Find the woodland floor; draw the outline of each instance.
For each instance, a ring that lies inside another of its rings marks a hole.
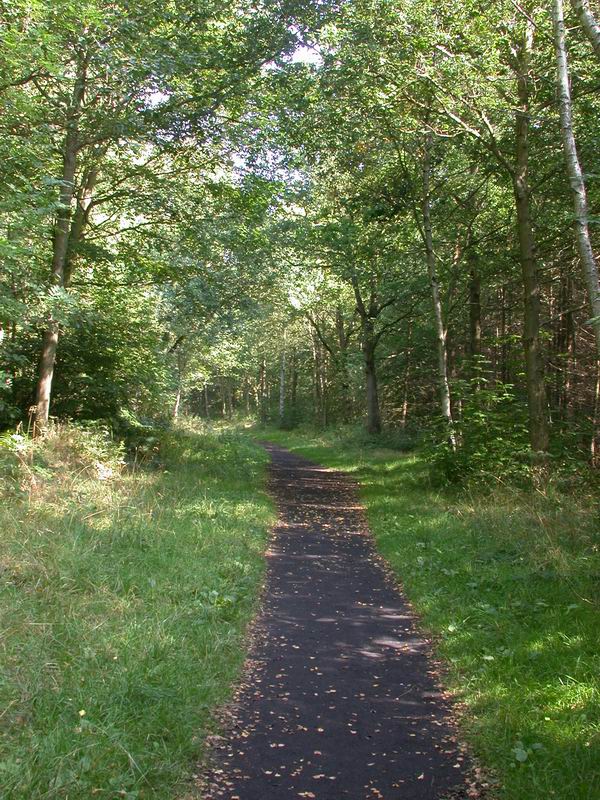
[[[288,797],[327,800],[379,798],[405,800],[437,800],[450,794],[463,796],[468,765],[456,742],[449,703],[439,685],[427,642],[416,629],[414,615],[377,555],[352,481],[340,473],[328,470],[276,446],[266,445],[272,458],[270,488],[280,510],[268,554],[268,571],[263,610],[256,627],[248,675],[237,696],[230,732],[216,745],[205,789],[205,797],[247,800],[280,800]]]

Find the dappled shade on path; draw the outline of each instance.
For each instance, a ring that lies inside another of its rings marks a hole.
[[[272,457],[270,485],[280,511],[268,555],[268,574],[265,601],[252,655],[254,667],[239,695],[232,730],[216,750],[208,780],[207,797],[246,800],[278,800],[282,798],[420,800],[437,800],[464,785],[465,762],[454,740],[447,703],[439,690],[425,640],[416,631],[412,612],[387,575],[376,554],[352,482],[342,474],[329,471],[273,445],[266,445]]]

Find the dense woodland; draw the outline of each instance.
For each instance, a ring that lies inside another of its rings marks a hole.
[[[484,3],[285,0],[257,3],[19,2],[2,5],[0,271],[1,424],[42,431],[50,418],[107,421],[116,432],[185,414],[214,418],[248,415],[287,426],[363,421],[370,433],[404,428],[407,439],[426,430],[435,459],[447,478],[478,472],[521,475],[532,466],[545,473],[584,471],[598,460],[600,308],[597,260],[600,28],[588,0]]]
[[[457,698],[457,736],[474,758],[467,796],[503,800],[596,800],[600,795],[599,581],[600,355],[600,7],[597,0],[136,0],[0,0],[0,795],[7,800],[207,798],[200,781],[208,746],[225,721],[213,713],[230,701],[248,649],[248,623],[258,612],[277,508],[267,490],[265,439],[343,473],[336,517],[327,494],[303,499],[291,477],[288,512],[324,509],[323,531],[343,538],[355,482],[374,544],[403,590],[435,654],[446,690]],[[370,637],[354,569],[337,555],[330,574],[350,596],[348,616]],[[321,590],[303,571],[293,596]],[[434,790],[415,772],[414,796]]]

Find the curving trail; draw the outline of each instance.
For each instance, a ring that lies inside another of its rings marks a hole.
[[[412,612],[377,558],[352,482],[342,474],[329,471],[274,445],[266,444],[272,459],[270,487],[280,510],[268,557],[268,579],[264,605],[251,658],[257,666],[239,692],[233,729],[214,752],[214,766],[207,777],[205,797],[247,800],[284,800],[288,798],[315,798],[319,800],[439,800],[444,797],[465,797],[466,766],[454,740],[448,705],[438,688],[426,641],[417,632]]]

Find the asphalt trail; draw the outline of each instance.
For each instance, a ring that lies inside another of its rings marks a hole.
[[[231,731],[214,751],[213,765],[207,777],[205,797],[250,800],[286,800],[290,798],[315,798],[319,800],[439,800],[447,796],[464,797],[466,764],[456,745],[448,705],[437,683],[426,641],[418,634],[412,612],[378,560],[353,483],[343,474],[329,471],[274,445],[265,444],[272,458],[270,487],[280,511],[269,549],[267,587],[252,654],[253,669],[240,690]]]

